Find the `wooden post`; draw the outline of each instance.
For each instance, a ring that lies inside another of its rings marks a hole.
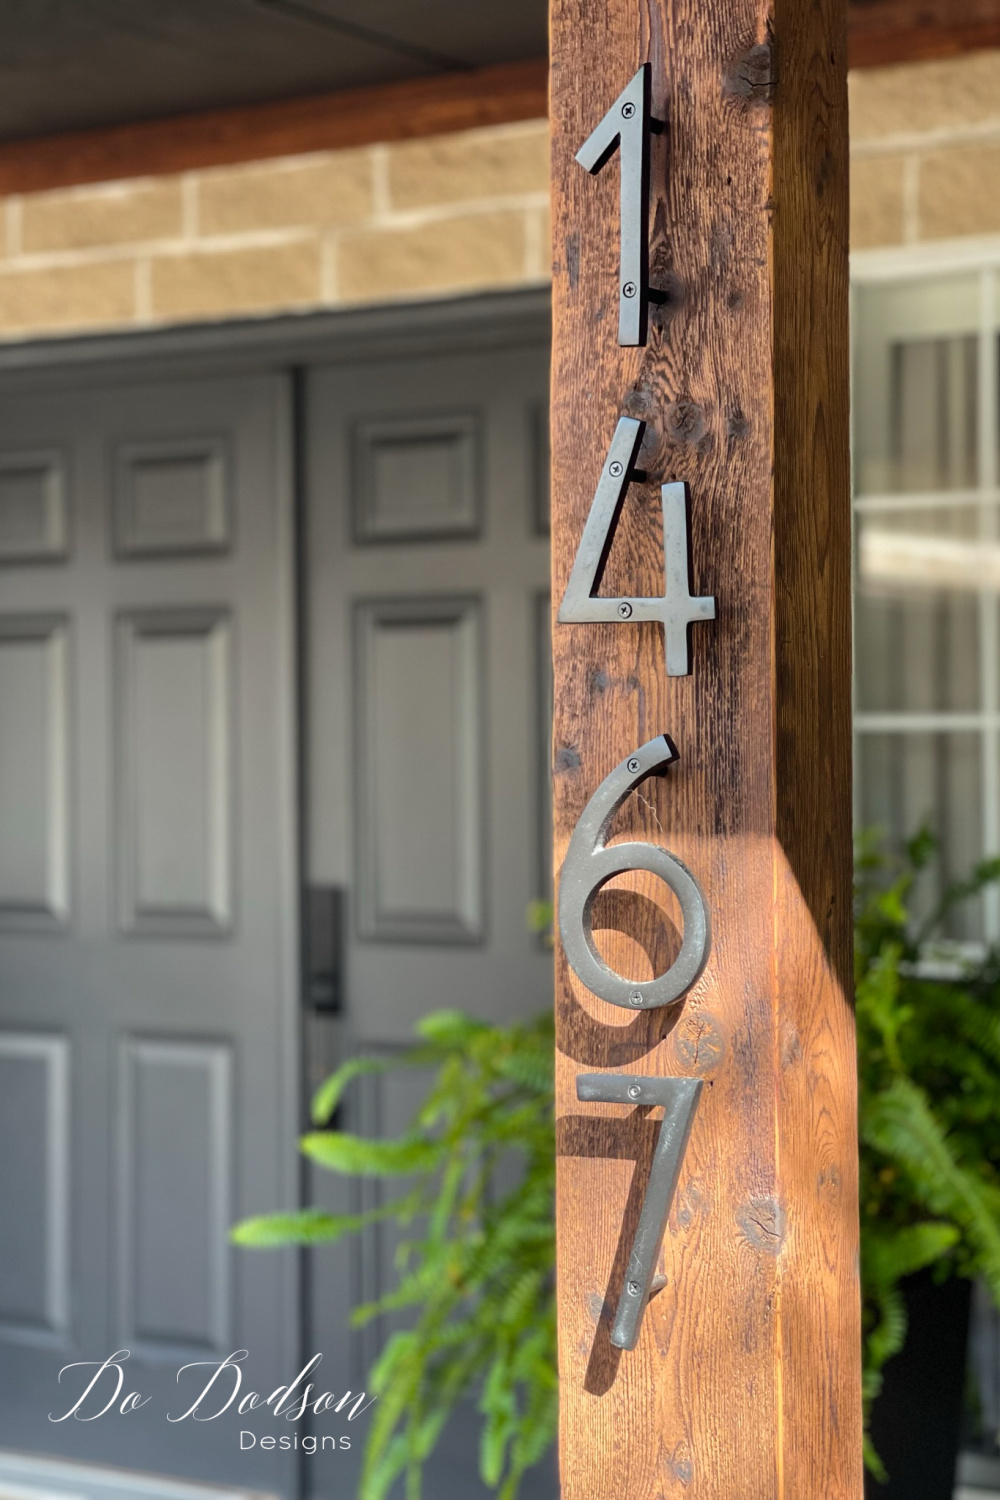
[[[613,596],[663,593],[660,482],[689,483],[692,593],[716,596],[717,620],[693,626],[690,676],[666,678],[662,627],[649,622],[554,624],[556,870],[586,803],[611,769],[654,735],[669,734],[680,758],[625,803],[612,832],[670,848],[700,881],[713,923],[709,965],[681,1006],[632,1014],[589,994],[557,945],[558,1239],[562,1500],[858,1500],[862,1492],[855,1061],[851,998],[850,551],[848,406],[846,26],[843,0],[552,0],[551,120],[554,206],[553,601],[559,606],[619,415],[648,423],[637,465],[648,477],[628,491],[600,593]],[[649,1303],[636,1349],[621,1353],[609,1338],[663,1111],[578,1102],[576,1075],[599,1070],[705,1079],[665,1236],[661,1265],[667,1287]],[[590,177],[573,156],[641,64],[651,63],[653,115],[668,122],[651,155],[650,284],[668,295],[651,314],[646,348],[618,347],[618,158]],[[646,874],[618,877],[595,904],[596,939],[610,967],[640,981],[667,967],[678,945],[661,885]]]

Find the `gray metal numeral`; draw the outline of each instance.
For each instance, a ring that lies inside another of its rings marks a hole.
[[[580,1101],[664,1106],[664,1114],[610,1340],[617,1347],[628,1351],[637,1345],[643,1314],[650,1298],[661,1290],[665,1280],[655,1277],[656,1266],[682,1164],[703,1086],[701,1079],[648,1077],[598,1073],[577,1075],[577,1096]]]
[[[650,133],[663,130],[663,122],[652,118],[650,104],[650,64],[642,65],[576,154],[576,161],[594,176],[599,173],[620,145],[620,215],[619,346],[642,346],[646,343],[648,302],[662,302],[665,294],[648,288],[648,238]]]
[[[687,485],[676,481],[661,485],[665,572],[663,596],[616,598],[597,596],[630,482],[641,474],[634,466],[645,428],[643,420],[620,417],[610,446],[557,617],[560,623],[597,622],[626,623],[657,621],[663,624],[667,676],[684,676],[690,672],[690,625],[715,619],[715,597],[693,597],[691,591]]]
[[[678,1002],[700,976],[708,957],[710,938],[709,912],[697,881],[684,864],[662,846],[641,842],[624,842],[605,846],[613,817],[630,793],[648,777],[663,771],[678,755],[669,738],[662,735],[639,748],[613,770],[595,791],[575,827],[559,879],[558,920],[561,940],[568,962],[578,977],[593,994],[612,1004],[635,1010],[663,1007]],[[592,925],[593,905],[599,891],[614,875],[630,870],[649,870],[663,880],[677,896],[683,919],[682,948],[671,967],[662,975],[647,981],[629,980],[610,969],[596,948]]]

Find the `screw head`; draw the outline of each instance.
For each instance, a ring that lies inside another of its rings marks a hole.
[[[633,774],[639,771],[640,767],[640,760],[634,756],[629,758],[626,764],[627,770]]]
[[[638,1099],[641,1094],[641,1087],[636,1084],[628,1086],[627,1093],[629,1098],[634,1099]]]
[[[633,1297],[638,1297],[641,1293],[641,1287],[639,1283],[635,1281],[628,1281],[626,1288],[628,1294]]]
[[[609,474],[613,477],[620,477],[623,472],[624,466],[620,461],[614,460],[609,466]]]
[[[631,281],[629,281],[623,284],[622,291],[623,295],[627,298],[631,298],[635,297],[637,290],[635,283]]]
[[[629,998],[630,1003],[634,1006],[641,1006],[643,998],[641,992],[635,990],[630,993]]]
[[[622,107],[621,113],[624,118],[629,119],[633,117],[635,113],[635,105],[630,102],[626,102]]]
[[[619,603],[617,612],[622,619],[626,619],[630,618],[633,612],[633,608],[629,602],[624,600]]]

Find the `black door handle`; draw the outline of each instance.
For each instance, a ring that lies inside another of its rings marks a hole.
[[[340,1014],[343,1008],[343,968],[345,893],[340,886],[310,885],[305,888],[303,910],[302,954],[303,975],[302,980],[303,1002],[307,1009],[326,1014]]]

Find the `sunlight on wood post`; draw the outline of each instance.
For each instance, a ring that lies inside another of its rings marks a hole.
[[[608,835],[666,848],[687,866],[704,894],[712,932],[708,965],[680,1004],[647,1011],[596,998],[577,976],[557,939],[557,1114],[562,1497],[571,1500],[858,1500],[862,1493],[854,1032],[851,1011],[850,556],[848,390],[846,26],[840,0],[553,0],[551,100],[553,196],[553,606],[561,605],[589,513],[613,515],[614,501],[594,495],[620,450],[639,472],[625,492],[598,593],[616,602],[617,619],[588,603],[594,553],[578,568],[566,624],[554,624],[554,778],[556,870],[595,790],[641,746],[666,733],[678,752],[626,800]],[[616,1320],[663,1111],[618,1103],[608,1083],[576,1086],[579,1073],[613,1072],[704,1080],[657,1264],[666,1286],[648,1302],[634,1350],[615,1347]],[[645,347],[619,346],[627,325],[619,245],[621,149],[586,171],[574,157],[644,63],[650,62],[651,115],[667,127],[650,138],[649,286],[654,292]],[[592,904],[593,939],[608,967],[641,985],[678,959],[679,906],[652,874],[618,874]],[[667,676],[663,627],[644,598],[682,593],[701,611],[690,629],[690,676]],[[690,575],[686,591],[671,541],[665,571],[663,525],[683,526],[679,482],[688,484]],[[569,955],[593,979],[578,938]]]

